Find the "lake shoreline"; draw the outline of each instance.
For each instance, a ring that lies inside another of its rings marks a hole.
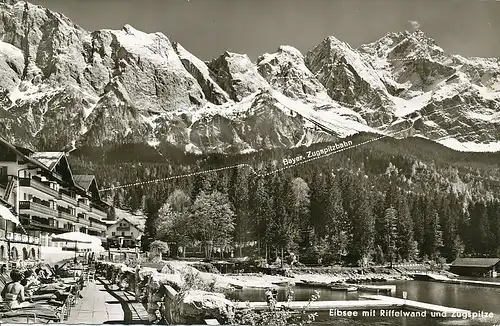
[[[205,263],[177,260],[173,261],[164,261],[160,263],[162,272],[175,273],[185,273],[186,269],[198,274],[203,279],[209,283],[214,284],[214,287],[220,290],[263,288],[261,289],[283,286],[288,284],[293,285],[300,283],[314,283],[319,286],[323,285],[327,287],[333,283],[349,283],[353,284],[366,283],[378,283],[409,280],[413,280],[409,273],[416,272],[425,273],[431,271],[425,264],[413,264],[401,265],[390,267],[370,267],[366,268],[344,267],[335,266],[331,267],[310,267],[275,269],[271,272],[267,273],[231,273],[221,274],[209,263]],[[433,273],[448,276],[455,276],[443,270],[444,271],[433,271]]]

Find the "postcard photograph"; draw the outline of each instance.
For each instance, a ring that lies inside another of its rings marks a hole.
[[[130,325],[389,326],[500,326],[500,0],[0,0],[0,324]]]

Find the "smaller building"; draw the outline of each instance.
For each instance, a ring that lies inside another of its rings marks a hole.
[[[450,268],[450,272],[463,276],[488,277],[497,277],[497,273],[499,269],[500,258],[459,258],[452,262]]]
[[[122,217],[116,221],[113,225],[109,226],[107,230],[107,243],[109,247],[113,247],[130,248],[140,247],[140,241],[144,233],[144,226],[141,220],[131,217]]]

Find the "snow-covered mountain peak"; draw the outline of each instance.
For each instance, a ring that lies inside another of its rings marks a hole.
[[[335,49],[341,47],[345,47],[351,49],[353,48],[347,43],[340,40],[334,36],[329,36],[325,38],[322,43],[324,44],[328,44],[332,49]]]
[[[428,59],[439,58],[444,55],[444,50],[436,44],[435,40],[424,33],[423,31],[417,29],[414,31],[405,31],[393,33],[389,33],[375,42],[363,45],[358,48],[359,51],[381,59],[386,59],[390,61],[399,61],[412,60],[420,58]]]
[[[303,59],[303,55],[302,54],[299,50],[292,46],[288,45],[281,45],[280,47],[279,45],[278,52],[281,53],[286,53],[294,57]]]
[[[178,43],[173,43],[174,48],[185,69],[196,79],[199,85],[200,85],[207,100],[215,104],[223,104],[231,101],[230,97],[216,82],[217,76],[212,72],[211,72],[207,65],[202,61],[185,49]]]
[[[254,64],[247,55],[227,51],[209,62],[204,62],[177,43],[173,43],[163,33],[144,33],[127,24],[120,30],[85,31],[64,16],[39,6],[8,0],[0,1],[0,132],[12,140],[36,147],[64,148],[74,144],[78,146],[113,146],[124,143],[167,144],[187,151],[236,153],[276,147],[291,147],[336,140],[362,131],[401,136],[418,135],[454,146],[458,143],[477,144],[483,149],[500,140],[500,59],[470,58],[446,54],[432,39],[420,31],[389,33],[377,41],[356,49],[332,36],[325,39],[305,55],[292,46],[282,45],[273,53],[265,53]]]
[[[266,89],[270,87],[266,81],[259,73],[256,66],[251,61],[249,57],[245,54],[240,54],[228,52],[226,52],[217,58],[211,61],[207,64],[209,68],[213,73],[219,86],[235,101],[239,101],[243,98],[261,89]]]
[[[308,102],[314,102],[319,100],[325,102],[331,102],[331,98],[329,97],[325,88],[316,78],[312,72],[306,67],[304,56],[297,49],[290,46],[280,46],[276,53],[271,54],[267,53],[258,58],[257,63],[259,73],[265,78],[272,88],[278,90],[287,96],[291,98],[304,100]]]

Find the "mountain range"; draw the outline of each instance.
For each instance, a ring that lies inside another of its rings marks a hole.
[[[0,135],[10,141],[39,150],[71,150],[83,147],[112,147],[124,144],[144,144],[158,149],[166,144],[188,153],[248,153],[264,149],[301,147],[323,142],[331,142],[360,133],[394,137],[422,137],[461,151],[500,151],[500,58],[468,58],[447,53],[420,30],[391,33],[372,43],[355,48],[333,37],[329,37],[305,54],[291,46],[280,46],[275,53],[262,54],[254,63],[246,54],[226,52],[210,61],[204,62],[162,33],[147,34],[127,25],[120,30],[86,31],[63,15],[30,3],[10,0],[0,0]]]

